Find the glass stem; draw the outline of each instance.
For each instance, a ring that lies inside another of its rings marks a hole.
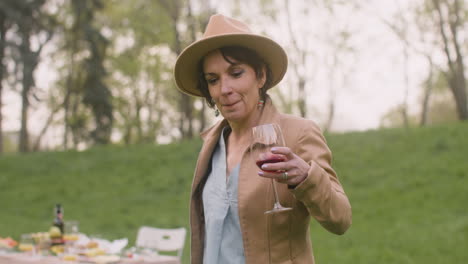
[[[275,207],[279,207],[277,206],[281,207],[280,203],[279,202],[278,192],[277,191],[276,184],[275,180],[271,179],[273,189],[275,200]]]

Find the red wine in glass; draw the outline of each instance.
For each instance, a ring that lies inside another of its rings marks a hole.
[[[249,147],[251,156],[258,167],[265,172],[282,173],[282,170],[273,170],[275,171],[261,169],[261,166],[266,163],[276,163],[285,161],[285,156],[283,155],[272,153],[271,149],[274,147],[285,146],[284,139],[279,125],[275,124],[263,124],[252,128],[252,135],[250,145]],[[276,181],[270,178],[270,183],[271,181],[274,197],[274,204],[272,209],[265,212],[267,214],[287,211],[292,210],[292,208],[284,207],[280,204],[278,192],[276,185]]]
[[[277,171],[267,170],[262,169],[262,165],[266,163],[274,163],[283,162],[285,160],[282,156],[278,155],[273,155],[269,157],[268,157],[265,159],[256,161],[256,165],[261,169],[266,172],[275,172]]]

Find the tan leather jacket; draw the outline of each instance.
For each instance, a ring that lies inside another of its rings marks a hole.
[[[267,215],[263,213],[272,208],[274,202],[271,185],[268,180],[257,175],[258,168],[247,150],[243,155],[239,172],[238,195],[238,207],[246,264],[281,263],[314,263],[309,231],[309,222],[313,216],[323,227],[335,234],[343,234],[350,226],[352,217],[350,203],[331,165],[331,153],[319,128],[311,121],[279,113],[268,98],[266,103],[259,124],[274,123],[279,124],[283,131],[286,144],[296,154],[311,165],[307,178],[294,189],[290,189],[284,184],[277,184],[281,202],[283,206],[292,207],[293,211]],[[202,190],[210,167],[210,161],[222,129],[228,123],[225,119],[201,134],[204,142],[199,155],[193,181],[190,210],[191,234],[191,264],[203,264],[204,239],[205,235],[202,196]]]

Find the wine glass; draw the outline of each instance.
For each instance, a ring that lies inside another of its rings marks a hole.
[[[74,247],[76,242],[79,238],[79,225],[78,221],[73,220],[69,220],[64,223],[64,229],[65,227],[63,238],[65,242],[66,248],[67,253],[72,253],[76,250],[75,249]]]
[[[65,225],[65,230],[64,239],[67,241],[77,241],[79,238],[79,225],[78,221],[72,220],[68,221],[66,221],[64,227]]]
[[[20,240],[18,247],[19,250],[23,252],[30,252],[30,254],[35,255],[35,247],[33,238],[31,234],[22,234]]]
[[[268,163],[274,163],[281,162],[285,160],[285,156],[278,154],[274,154],[271,152],[271,148],[285,145],[281,129],[277,124],[264,124],[252,128],[252,135],[250,147],[251,156],[252,156],[255,162],[260,169],[263,164]],[[274,197],[275,201],[273,209],[265,212],[265,214],[269,214],[274,213],[287,211],[293,208],[284,207],[280,204],[277,190],[276,181],[271,178],[272,189],[273,187]],[[275,172],[281,173],[284,171],[276,171]],[[266,172],[272,172],[271,170]]]

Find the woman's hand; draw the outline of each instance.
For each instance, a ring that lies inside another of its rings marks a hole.
[[[279,154],[285,156],[285,161],[281,162],[273,163],[266,163],[261,166],[263,171],[259,171],[258,175],[266,178],[270,178],[274,179],[278,182],[290,185],[295,186],[299,184],[307,178],[308,172],[310,168],[310,165],[298,156],[292,152],[290,148],[286,147],[275,147],[270,150],[274,154]]]

